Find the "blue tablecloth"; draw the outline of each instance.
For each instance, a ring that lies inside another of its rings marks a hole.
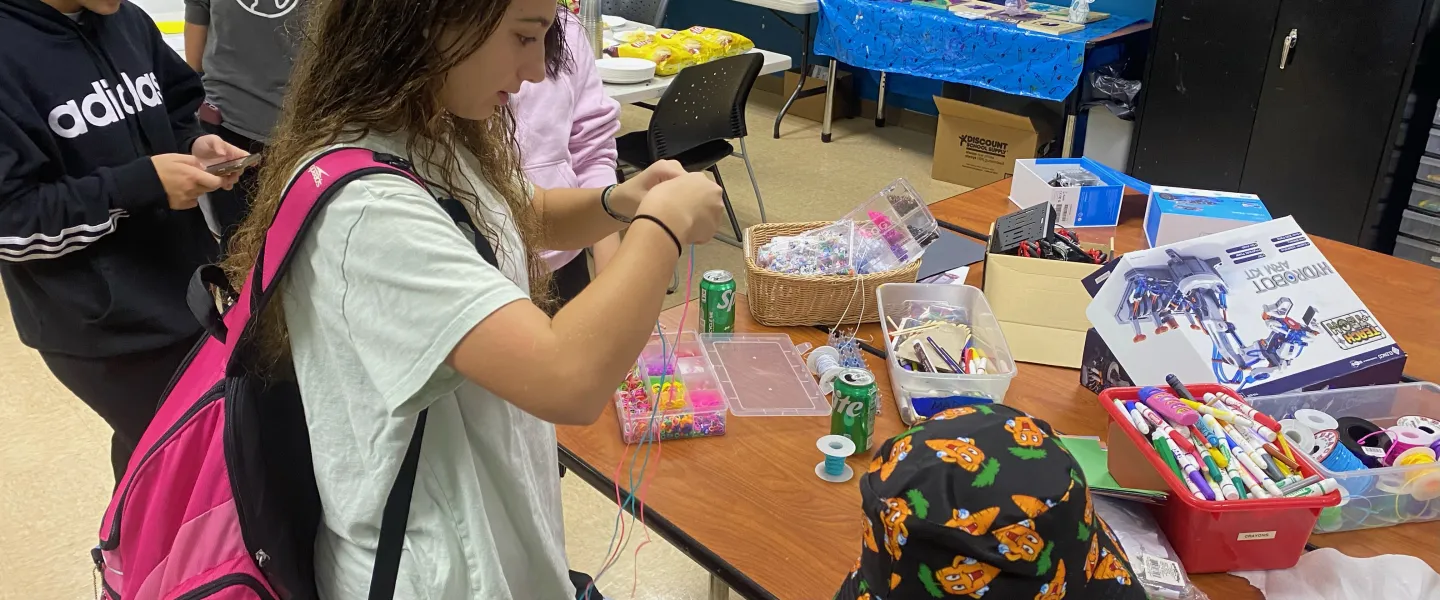
[[[889,73],[899,73],[977,86],[1007,93],[1049,100],[1062,100],[1076,87],[1083,69],[1086,42],[1114,32],[1141,20],[1119,14],[1086,26],[1083,30],[1059,36],[1028,31],[1011,24],[982,19],[968,20],[943,10],[890,0],[820,0],[820,17],[814,50],[817,55],[833,57],[846,64]]]

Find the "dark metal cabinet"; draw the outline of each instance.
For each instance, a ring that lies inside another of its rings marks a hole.
[[[1151,183],[1260,194],[1273,216],[1293,215],[1309,233],[1353,244],[1374,245],[1370,229],[1379,218],[1377,207],[1420,37],[1423,11],[1432,0],[1261,0],[1257,2],[1165,0],[1159,1],[1145,90],[1140,105],[1132,174]]]

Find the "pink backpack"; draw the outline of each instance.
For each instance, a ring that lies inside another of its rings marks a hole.
[[[217,266],[202,268],[191,282],[189,304],[207,331],[172,382],[111,500],[99,532],[100,544],[91,552],[108,600],[280,599],[316,599],[312,549],[321,514],[300,393],[293,382],[270,382],[246,370],[255,355],[248,331],[273,294],[294,250],[325,203],[350,180],[378,173],[398,174],[426,187],[402,158],[357,148],[341,148],[324,153],[307,164],[288,188],[253,269],[239,294],[234,294]],[[423,411],[384,509],[370,599],[392,598],[427,413]],[[475,230],[464,207],[451,197],[438,200],[491,264],[496,260],[487,240]],[[211,286],[228,295],[234,303],[222,316],[216,307]]]

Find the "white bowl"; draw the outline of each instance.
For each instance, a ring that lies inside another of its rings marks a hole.
[[[610,15],[602,15],[602,21],[605,27],[612,29],[617,29],[625,26],[628,22],[627,20],[621,17]]]
[[[597,71],[602,81],[606,83],[619,84],[633,84],[648,81],[654,77],[656,65],[653,61],[637,58],[618,58],[609,57],[596,60]]]

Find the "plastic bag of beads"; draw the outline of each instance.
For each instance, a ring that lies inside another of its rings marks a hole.
[[[756,261],[759,266],[776,272],[805,275],[850,275],[856,273],[852,255],[853,223],[841,222],[795,236],[778,236],[766,242],[756,251]]]

